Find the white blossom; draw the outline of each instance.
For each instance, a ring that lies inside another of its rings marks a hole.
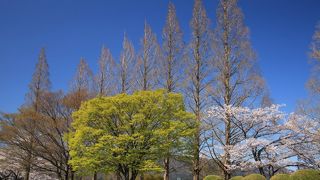
[[[287,114],[279,109],[285,105],[272,105],[268,107],[261,108],[235,107],[225,105],[221,106],[214,106],[208,109],[204,123],[204,127],[206,127],[206,133],[204,134],[206,141],[206,148],[203,153],[221,163],[230,171],[238,169],[242,171],[273,166],[273,169],[280,169],[289,166],[294,166],[301,165],[300,158],[316,160],[314,155],[318,155],[320,160],[319,151],[319,142],[320,136],[319,129],[319,123],[308,118],[294,113]],[[226,134],[224,134],[225,122],[228,115],[232,120],[230,137],[231,143],[227,147],[225,144],[225,138]],[[226,155],[230,156],[230,164],[228,165],[222,163]],[[313,164],[320,164],[318,160]]]

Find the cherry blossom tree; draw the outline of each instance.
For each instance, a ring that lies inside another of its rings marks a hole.
[[[314,142],[318,142],[319,135],[318,131],[319,127],[318,123],[309,119],[305,116],[300,115],[293,113],[287,114],[280,110],[283,105],[272,105],[267,107],[261,108],[236,107],[228,105],[221,106],[213,106],[207,112],[207,116],[205,120],[204,126],[206,130],[205,136],[206,150],[202,153],[211,158],[223,169],[228,169],[230,174],[236,170],[246,171],[255,170],[259,170],[260,174],[267,176],[272,176],[280,170],[290,166],[301,166],[314,167],[317,163],[317,150],[320,147]],[[223,140],[224,132],[224,123],[227,116],[231,117],[232,134],[231,145],[226,145]],[[223,160],[226,155],[230,155],[230,164],[226,164]],[[309,153],[307,151],[312,149]]]
[[[297,154],[298,160],[299,158],[300,163],[299,165],[307,168],[318,169],[320,168],[320,134],[319,130],[320,128],[320,124],[318,120],[305,115],[297,114],[292,114],[289,119],[285,125],[287,129],[289,129],[291,133],[296,135],[295,139],[295,143],[292,144],[292,148]]]

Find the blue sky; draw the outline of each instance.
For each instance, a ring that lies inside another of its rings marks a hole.
[[[167,0],[77,0],[64,1],[60,0],[0,0],[0,111],[7,112],[14,112],[23,103],[41,46],[47,49],[47,57],[50,68],[50,75],[54,90],[60,89],[67,90],[81,56],[86,58],[91,68],[96,71],[99,52],[103,44],[110,48],[115,58],[119,57],[123,35],[125,31],[138,50],[139,40],[143,33],[143,25],[145,18],[160,38],[167,11]],[[316,23],[320,20],[320,0],[240,0],[239,4],[245,15],[245,22],[250,29],[252,44],[257,53],[261,71],[267,82],[272,97],[276,103],[287,104],[286,111],[294,110],[297,100],[305,98],[307,94],[305,84],[310,74],[311,69],[307,54]],[[193,0],[173,0],[172,2],[176,5],[177,15],[184,34],[185,42],[190,36],[189,20],[191,20]],[[215,22],[215,12],[219,0],[204,0],[207,12],[211,20],[213,29]]]

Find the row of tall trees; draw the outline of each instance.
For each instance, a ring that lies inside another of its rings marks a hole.
[[[312,146],[303,142],[314,142],[318,136],[314,135],[314,131],[302,132],[297,130],[297,125],[288,122],[310,122],[310,119],[318,119],[317,103],[301,103],[300,113],[304,113],[303,119],[296,116],[289,116],[286,124],[279,125],[285,116],[278,110],[279,106],[272,106],[262,77],[258,70],[255,54],[250,44],[249,31],[244,22],[244,16],[237,4],[237,0],[220,0],[216,13],[215,27],[211,29],[211,21],[201,0],[194,0],[193,15],[190,21],[191,37],[188,43],[184,42],[182,33],[173,3],[169,3],[168,12],[162,34],[162,45],[148,23],[144,22],[144,33],[140,43],[140,48],[137,52],[125,33],[119,60],[115,60],[107,47],[102,47],[98,63],[98,72],[93,73],[83,57],[81,59],[69,89],[66,93],[52,91],[49,76],[49,69],[44,48],[42,49],[30,84],[26,103],[14,114],[2,114],[0,138],[4,145],[1,149],[4,153],[4,161],[23,173],[25,179],[35,179],[53,175],[61,179],[71,179],[75,178],[75,173],[69,162],[75,162],[70,155],[69,145],[65,135],[73,131],[71,124],[73,120],[72,113],[79,110],[83,102],[95,97],[112,96],[121,93],[131,94],[138,90],[153,90],[162,88],[169,92],[178,92],[184,94],[187,110],[193,113],[200,126],[197,126],[189,145],[191,149],[186,155],[191,156],[193,180],[199,180],[204,166],[204,158],[211,158],[218,166],[224,175],[225,179],[229,179],[235,170],[249,167],[258,169],[260,173],[266,175],[270,168],[285,168],[291,164],[280,166],[276,163],[260,163],[267,158],[269,162],[277,156],[269,148],[287,144],[282,152],[291,152],[290,157],[284,157],[276,162],[296,156],[303,161],[310,164],[312,159],[319,154],[315,153],[308,157],[301,151],[301,147],[293,148],[295,144],[286,139],[299,138],[299,144],[304,144],[306,149],[311,146],[316,151],[317,146]],[[167,149],[159,160],[164,170],[164,179],[168,180],[170,176],[170,161],[178,156],[173,149]],[[319,42],[319,29],[314,35],[311,56],[319,62],[320,53]],[[318,72],[315,72],[309,84],[312,93],[319,94]],[[240,155],[235,152],[246,149],[250,152]],[[260,141],[277,137],[274,142]],[[278,172],[273,169],[271,174]],[[251,162],[244,165],[240,163]]]
[[[40,160],[54,168],[48,170],[66,178],[74,174],[67,163],[70,159],[68,146],[63,137],[65,133],[70,132],[71,114],[80,108],[82,102],[96,96],[107,96],[119,93],[131,93],[137,90],[150,90],[158,88],[163,88],[170,92],[180,92],[185,94],[187,107],[196,117],[197,121],[201,122],[204,117],[204,111],[211,103],[219,106],[230,105],[234,106],[251,105],[256,102],[257,97],[264,93],[264,81],[256,70],[255,56],[250,44],[248,28],[244,25],[242,13],[235,0],[221,0],[216,12],[217,16],[215,29],[211,29],[211,22],[207,15],[206,10],[201,0],[195,0],[190,26],[192,31],[190,43],[183,42],[183,34],[176,14],[176,10],[173,3],[169,3],[165,25],[162,35],[162,45],[159,44],[156,36],[152,31],[150,27],[146,21],[140,49],[136,54],[132,43],[124,33],[123,46],[119,61],[115,61],[109,49],[102,46],[99,62],[99,71],[94,75],[85,60],[81,58],[76,74],[72,82],[69,92],[65,94],[61,92],[50,92],[49,72],[44,50],[41,50],[38,63],[31,83],[28,101],[9,122],[14,124],[4,123],[3,134],[8,134],[10,128],[16,128],[17,133],[11,133],[11,136],[3,136],[10,146],[23,149],[24,161],[25,178],[29,180],[29,175],[33,167],[44,168],[43,164],[33,162]],[[194,136],[192,155],[192,171],[195,180],[200,178],[200,174],[202,167],[200,155],[203,147],[203,128],[199,127]],[[232,130],[231,116],[226,114],[225,124],[220,127],[222,132],[222,143],[227,146],[232,144],[233,135]],[[169,150],[163,160],[164,178],[169,180],[170,166],[170,159],[175,157]],[[230,174],[227,168],[230,163],[230,155],[226,155],[223,159],[215,158],[228,178]],[[19,122],[26,132],[21,132],[24,140],[23,145],[19,136],[21,128]],[[41,146],[43,150],[39,150]]]

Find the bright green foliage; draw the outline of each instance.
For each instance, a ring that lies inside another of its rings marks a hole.
[[[204,180],[223,180],[223,178],[219,176],[213,175],[209,175],[205,177]]]
[[[290,179],[290,175],[288,174],[277,174],[273,176],[272,176],[270,180],[289,180]]]
[[[194,132],[196,125],[193,115],[185,111],[183,98],[181,94],[169,93],[163,90],[156,91],[140,91],[130,95],[122,94],[110,97],[101,97],[93,99],[82,104],[80,109],[73,114],[74,121],[72,124],[74,131],[69,134],[69,141],[71,158],[70,163],[74,169],[84,174],[88,174],[95,171],[104,172],[116,171],[122,174],[125,179],[134,179],[140,171],[161,170],[157,164],[157,160],[164,156],[163,152],[168,152],[170,148],[178,148],[184,145],[182,140],[191,136]]]
[[[299,170],[294,173],[290,175],[290,180],[320,180],[320,172],[316,170],[306,169],[304,170]]]
[[[245,178],[242,176],[235,176],[230,179],[231,180],[243,180]]]
[[[267,179],[263,176],[259,174],[251,174],[246,176],[242,179],[245,180],[265,180]]]

